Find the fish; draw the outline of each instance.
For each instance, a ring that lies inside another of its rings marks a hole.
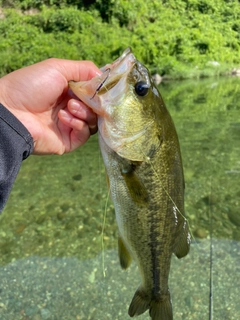
[[[188,223],[184,213],[184,176],[179,141],[173,121],[155,84],[147,68],[136,59],[131,48],[127,48],[118,59],[102,68],[102,74],[86,82],[79,82],[69,81],[69,87],[73,93],[97,114],[98,120],[98,131],[100,147],[107,174],[111,197],[114,205],[119,234],[118,245],[118,254],[121,268],[126,270],[134,259],[140,272],[141,282],[132,299],[128,311],[130,317],[142,314],[148,310],[152,320],[173,320],[172,304],[168,282],[172,253],[181,258],[189,253],[191,239]]]

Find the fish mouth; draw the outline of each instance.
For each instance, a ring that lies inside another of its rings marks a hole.
[[[118,83],[120,79],[127,76],[134,66],[137,61],[130,47],[123,52],[121,56],[112,63],[108,64],[101,68],[102,74],[99,76],[95,77],[88,81],[74,82],[76,81],[69,81],[69,87],[73,93],[87,105],[91,108],[98,114],[98,108],[100,104],[100,96],[107,92],[112,88]]]
[[[133,67],[136,62],[136,59],[132,52],[131,48],[129,46],[122,54],[119,58],[112,63],[106,65],[100,69],[103,73],[99,78],[100,82],[101,81],[99,85],[96,89],[96,94],[100,95],[103,94],[108,91],[112,88],[118,83],[120,79],[126,76],[131,71]]]

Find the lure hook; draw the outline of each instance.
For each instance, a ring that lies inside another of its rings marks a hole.
[[[90,99],[91,101],[99,91],[108,78],[110,73],[110,68],[108,68],[104,71],[105,72],[103,73],[108,72],[108,73],[106,77],[100,84],[97,88],[94,94]]]

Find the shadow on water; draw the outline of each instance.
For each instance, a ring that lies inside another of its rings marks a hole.
[[[107,195],[104,171],[96,137],[92,137],[87,144],[75,152],[64,156],[37,157],[33,156],[24,162],[6,207],[0,219],[0,319],[8,320],[75,319],[104,319],[121,320],[128,319],[127,310],[132,297],[139,283],[139,275],[134,264],[126,272],[120,269],[117,256],[117,230],[112,203],[108,203],[104,236],[104,266],[102,256],[102,224]],[[170,279],[170,290],[172,295],[174,314],[174,320],[187,319],[209,319],[210,265],[210,219],[212,219],[212,281],[213,310],[212,319],[225,320],[240,319],[239,295],[240,291],[240,218],[239,207],[240,147],[239,143],[240,129],[240,79],[236,78],[221,79],[163,84],[160,89],[173,118],[179,135],[183,158],[186,184],[186,194],[185,201],[186,213],[195,239],[191,247],[190,255],[180,261],[173,256]],[[148,319],[147,313],[137,318],[141,320]],[[105,269],[106,277],[102,276]]]

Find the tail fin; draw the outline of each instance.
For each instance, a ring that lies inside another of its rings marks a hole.
[[[152,300],[150,304],[150,308],[149,313],[152,320],[173,320],[172,304],[171,301],[170,294],[166,295],[162,295],[159,300]]]
[[[152,320],[173,320],[172,304],[171,303],[170,294],[165,295],[161,295],[159,299],[157,299],[151,300],[151,299],[147,293],[141,288],[139,288],[136,292],[129,307],[128,313],[130,317],[136,316],[141,314],[145,312],[145,311],[149,309],[149,313]]]

